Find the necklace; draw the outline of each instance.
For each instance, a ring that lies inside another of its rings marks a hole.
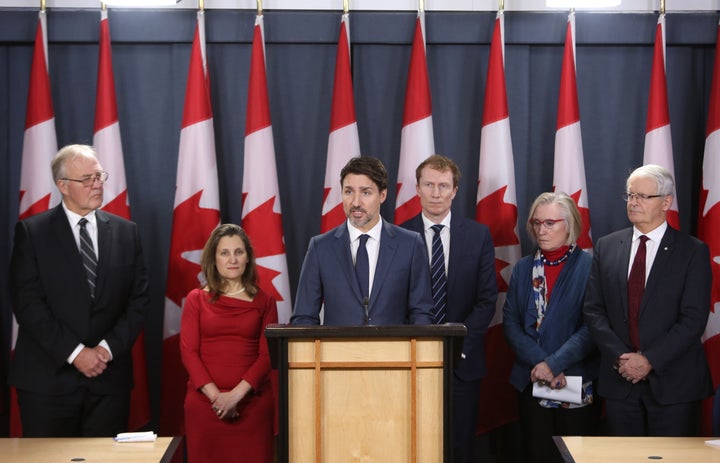
[[[556,266],[564,262],[571,255],[575,248],[577,244],[573,243],[565,254],[558,259],[553,261],[548,261],[544,254],[541,251],[541,260],[543,265],[552,266]]]
[[[243,287],[238,290],[233,292],[225,292],[224,295],[227,296],[232,296],[240,294],[246,291],[246,289],[247,288]]]

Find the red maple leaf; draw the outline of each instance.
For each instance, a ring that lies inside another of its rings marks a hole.
[[[571,196],[578,208],[582,222],[582,229],[580,234],[577,239],[577,244],[580,248],[585,249],[592,248],[593,246],[592,240],[590,236],[590,218],[589,209],[584,207],[579,207],[579,199],[582,193],[582,190],[578,190],[573,194]]]
[[[701,190],[700,207],[699,206],[700,215],[698,225],[698,237],[708,245],[710,252],[711,264],[713,279],[710,310],[714,311],[715,304],[720,302],[720,233],[717,231],[720,227],[720,202],[716,203],[708,210],[707,214],[703,215],[708,194],[708,189]]]
[[[346,217],[344,211],[342,203],[339,203],[329,211],[321,216],[321,232],[327,231],[339,225],[344,221]],[[326,187],[324,191],[322,204],[324,204],[331,189],[330,187]]]
[[[476,208],[476,220],[485,224],[489,227],[493,241],[495,247],[516,245],[520,243],[515,231],[517,220],[517,206],[513,204],[505,202],[503,198],[507,189],[507,185],[481,199]],[[498,291],[502,292],[506,292],[508,288],[508,284],[502,276],[501,271],[511,264],[503,260],[496,258],[495,262]]]
[[[511,264],[501,259],[495,258],[495,263],[496,277],[498,289],[498,292],[507,292],[509,286],[503,277],[501,273],[502,270]]]
[[[274,212],[273,208],[276,196],[273,196],[257,207],[249,212],[242,220],[242,226],[250,237],[256,258],[276,255],[285,253],[285,248],[283,235],[282,220],[281,214]]]
[[[105,211],[119,216],[130,220],[130,210],[127,199],[127,190],[125,190],[118,195],[118,196],[108,203],[102,208]]]
[[[508,185],[506,185],[480,200],[477,205],[476,210],[476,220],[487,225],[490,229],[491,234],[493,241],[495,247],[519,244],[519,240],[515,233],[515,229],[517,222],[517,206],[513,204],[504,202],[503,198]]]
[[[276,196],[273,196],[247,214],[242,221],[242,225],[252,242],[256,258],[269,257],[285,253],[285,249],[281,214],[274,212],[273,208]],[[259,286],[267,293],[275,297],[277,301],[285,300],[272,282],[275,277],[281,273],[277,271],[261,265],[257,265],[258,279]],[[247,193],[243,197],[244,202]]]
[[[201,208],[199,202],[204,190],[201,190],[180,204],[174,209],[166,294],[176,305],[181,306],[182,300],[189,291],[197,287],[199,283],[197,278],[201,266],[182,257],[184,252],[202,250],[213,229],[220,223],[220,212],[215,209]]]

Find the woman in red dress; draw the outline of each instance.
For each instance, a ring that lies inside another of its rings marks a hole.
[[[221,462],[271,463],[273,459],[273,448],[275,403],[270,381],[271,368],[267,341],[264,335],[265,326],[278,320],[275,300],[258,288],[254,254],[250,241],[241,227],[231,224],[223,224],[213,231],[204,248],[201,260],[202,273],[207,283],[204,287],[191,291],[186,298],[181,321],[180,346],[182,361],[189,375],[185,404],[185,415],[188,457],[188,463]]]

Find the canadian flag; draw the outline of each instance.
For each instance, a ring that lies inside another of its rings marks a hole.
[[[354,102],[351,67],[350,50],[350,34],[349,13],[342,14],[336,58],[330,127],[325,175],[321,223],[321,232],[325,232],[339,225],[345,220],[345,216],[342,203],[342,193],[339,178],[339,174],[343,166],[353,157],[357,157],[361,155]]]
[[[674,167],[667,88],[665,58],[665,14],[660,14],[656,29],[649,98],[643,163],[660,165],[668,170],[674,176]],[[676,191],[673,191],[674,202],[667,214],[668,224],[679,230],[679,216]]]
[[[719,26],[715,54],[715,60],[710,97],[703,165],[702,188],[700,197],[698,231],[698,237],[709,246],[713,279],[711,298],[710,316],[703,337],[704,345],[713,380],[713,386],[717,389],[720,385],[720,232],[720,164],[720,47],[720,28]],[[703,435],[712,435],[712,421],[713,399],[709,398],[705,403],[703,411]]]
[[[575,16],[572,11],[568,17],[560,84],[555,149],[553,184],[554,190],[564,192],[571,196],[577,205],[582,219],[582,230],[577,240],[578,246],[584,249],[592,250],[593,245],[590,230],[590,219],[584,162],[576,77],[575,42]]]
[[[20,220],[47,210],[59,203],[60,193],[54,186],[49,162],[57,152],[57,141],[48,67],[46,11],[40,10],[31,66],[21,166],[19,216]],[[22,429],[15,387],[10,387],[10,437],[22,437]],[[14,352],[19,328],[13,316],[11,345]]]
[[[267,85],[264,42],[263,16],[257,14],[254,29],[249,83],[244,152],[242,225],[250,238],[255,252],[259,286],[276,299],[279,323],[288,323],[292,307],[283,230],[281,208]]]
[[[432,115],[431,94],[427,66],[425,39],[425,22],[424,11],[419,11],[417,16],[406,89],[398,173],[395,218],[395,223],[400,224],[420,213],[421,209],[420,201],[415,189],[416,181],[415,173],[417,167],[421,162],[434,153],[434,141]]]
[[[162,383],[160,431],[164,435],[184,435],[184,418],[183,407],[187,378],[187,374],[181,362],[179,350],[179,332],[183,303],[188,292],[200,285],[200,257],[206,241],[220,221],[220,209],[213,123],[208,73],[206,64],[204,14],[199,10],[191,54],[180,138],[175,198],[165,303],[163,335]]]
[[[93,144],[101,165],[110,175],[104,186],[104,204],[101,209],[130,220],[130,213],[117,108],[111,49],[109,23],[107,10],[103,9],[101,13],[97,88]],[[132,349],[134,387],[131,392],[128,430],[138,430],[150,421],[150,403],[145,352],[145,336],[143,330],[138,337]]]
[[[504,14],[498,11],[494,27],[489,59],[482,124],[479,163],[479,176],[476,215],[477,221],[488,225],[494,242],[496,259],[496,273],[498,285],[498,298],[495,315],[486,334],[486,354],[488,375],[482,380],[478,432],[484,432],[517,419],[516,393],[508,381],[514,357],[504,338],[502,327],[502,311],[513,266],[520,258],[521,253],[517,222],[517,207],[514,166],[504,68]]]

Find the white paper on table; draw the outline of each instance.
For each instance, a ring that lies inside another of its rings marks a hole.
[[[553,389],[548,386],[542,386],[537,383],[533,383],[533,397],[577,404],[582,404],[582,376],[566,376],[566,386],[561,389]]]
[[[155,442],[157,437],[155,433],[151,431],[145,432],[133,432],[119,433],[114,439],[115,441],[120,442]]]
[[[716,439],[712,440],[707,440],[704,442],[708,445],[715,447],[720,447],[720,440]]]

